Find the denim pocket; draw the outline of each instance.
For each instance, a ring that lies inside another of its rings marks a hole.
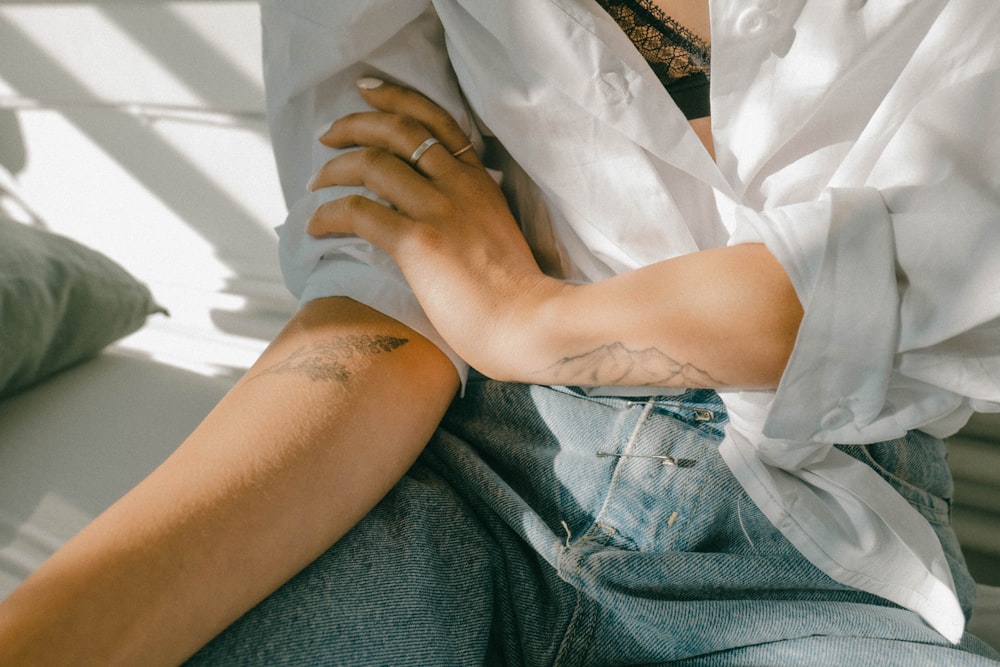
[[[950,471],[947,465],[947,449],[943,441],[920,431],[911,431],[903,438],[866,445],[844,445],[838,447],[846,453],[870,466],[931,523],[946,526],[950,524],[950,508],[953,485]]]

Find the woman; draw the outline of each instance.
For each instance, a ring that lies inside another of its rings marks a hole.
[[[998,117],[998,9],[986,0],[894,3],[770,1],[727,3],[448,0],[409,2],[292,3],[264,3],[265,58],[274,141],[291,213],[281,232],[283,267],[305,306],[274,344],[170,461],[60,552],[3,606],[11,636],[41,651],[87,639],[104,664],[181,660],[299,569],[316,560],[196,655],[193,664],[811,664],[993,664],[997,656],[962,629],[973,591],[947,518],[948,478],[940,436],[957,429],[974,409],[1000,409],[997,236],[1000,145],[983,119]],[[681,73],[647,62],[623,28],[686,52]],[[696,98],[711,71],[711,122]]]

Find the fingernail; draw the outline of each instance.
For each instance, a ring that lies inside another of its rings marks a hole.
[[[308,181],[306,185],[306,189],[309,193],[314,191],[314,187],[318,178],[319,173],[318,172],[312,175]]]
[[[373,77],[365,77],[358,80],[356,84],[360,89],[369,90],[375,89],[383,85],[384,81]]]

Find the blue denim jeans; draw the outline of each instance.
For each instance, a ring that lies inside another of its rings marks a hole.
[[[473,376],[464,399],[457,399],[420,461],[364,521],[314,563],[194,656],[191,665],[653,665],[719,666],[738,665],[998,665],[1000,657],[971,635],[959,646],[950,645],[913,614],[876,597],[836,583],[806,561],[762,515],[729,472],[717,451],[726,417],[721,401],[711,390],[643,400],[589,397],[571,389],[500,383]],[[952,561],[954,576],[968,607],[974,590],[947,518],[951,483],[942,442],[916,432],[904,441],[844,449],[872,465],[933,523]]]

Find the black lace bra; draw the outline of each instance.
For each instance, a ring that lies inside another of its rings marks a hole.
[[[663,13],[651,0],[596,0],[620,26],[652,68],[671,96],[689,120],[710,116],[709,83],[711,54],[709,45],[695,34]]]

